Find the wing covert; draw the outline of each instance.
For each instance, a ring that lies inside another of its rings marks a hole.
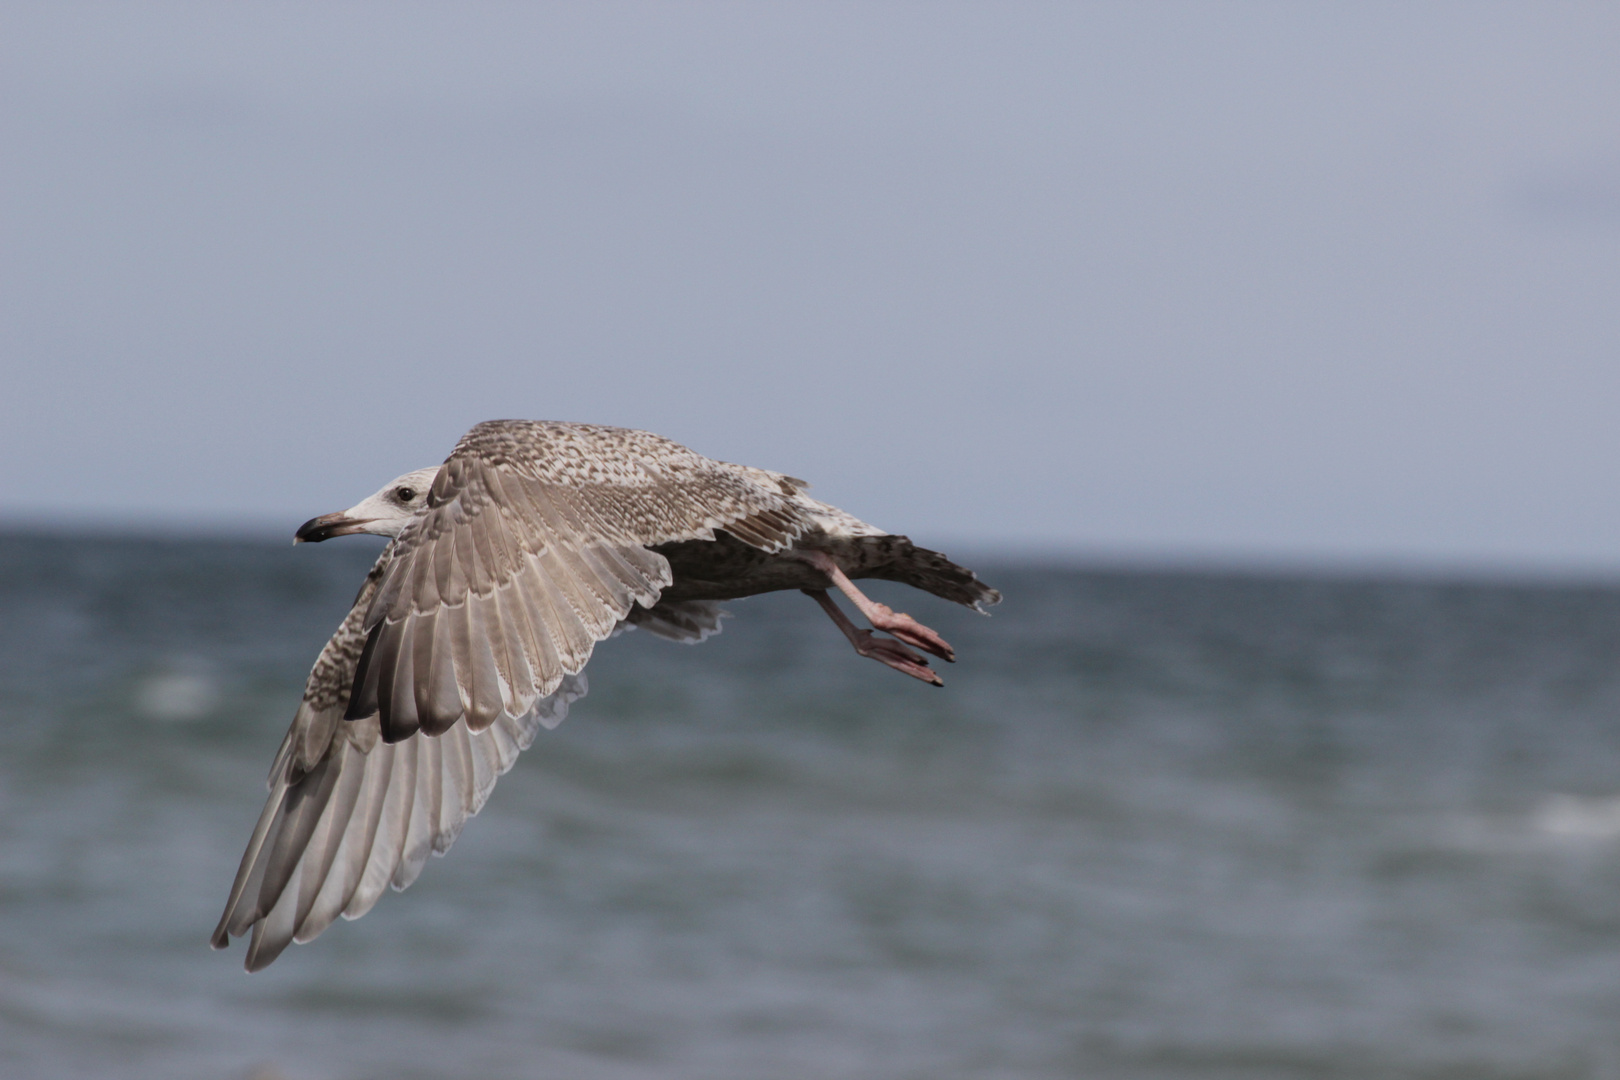
[[[585,666],[596,643],[610,635],[636,605],[649,610],[672,579],[668,562],[647,545],[713,536],[717,528],[763,550],[782,550],[808,527],[789,485],[770,474],[714,461],[651,433],[608,427],[528,421],[495,421],[477,425],[462,439],[436,476],[425,512],[402,532],[363,625],[368,638],[360,656],[348,716],[379,715],[383,740],[393,743],[419,731],[438,735],[464,719],[473,732],[484,730],[500,716],[520,716]]]

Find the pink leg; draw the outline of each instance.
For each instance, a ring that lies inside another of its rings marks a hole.
[[[876,629],[887,632],[900,640],[950,662],[954,662],[954,649],[933,630],[919,623],[907,614],[894,612],[887,606],[871,600],[858,590],[833,559],[824,552],[812,549],[799,549],[795,554],[826,575],[836,587],[848,597]]]
[[[890,667],[936,686],[943,686],[942,680],[927,664],[925,658],[909,649],[898,641],[874,636],[873,631],[857,628],[841,611],[825,590],[801,590],[817,602],[846,636],[859,655],[873,658]]]

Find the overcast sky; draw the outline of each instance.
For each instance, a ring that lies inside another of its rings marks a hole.
[[[0,453],[0,522],[83,521],[291,529],[310,515],[348,506],[398,473],[438,461],[474,421],[512,415],[652,428],[709,455],[793,472],[851,511],[925,541],[1126,559],[1487,566],[1620,573],[1620,7],[1596,4],[1025,4],[74,4],[0,5]]]

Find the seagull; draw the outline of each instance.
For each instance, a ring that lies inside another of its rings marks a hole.
[[[936,687],[943,682],[923,654],[954,662],[954,650],[937,632],[861,593],[853,578],[896,580],[980,611],[1001,597],[962,566],[807,495],[807,483],[781,473],[713,460],[648,431],[576,423],[498,419],[473,426],[441,465],[406,473],[348,510],[314,518],[296,530],[295,544],[363,533],[390,538],[343,621],[316,659],[294,718],[271,768],[268,800],[253,831],[211,944],[224,949],[232,937],[251,933],[245,965],[250,973],[270,965],[291,942],[310,942],[341,915],[352,920],[368,912],[388,886],[401,891],[414,881],[430,854],[443,854],[539,729],[555,727],[588,688],[583,670],[596,643],[632,627],[680,642],[696,643],[720,631],[721,601],[780,590],[801,589],[823,609],[859,654]],[[829,592],[841,592],[872,628],[857,627]]]

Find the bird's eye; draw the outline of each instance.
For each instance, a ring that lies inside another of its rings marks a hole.
[[[416,496],[415,490],[407,486],[402,486],[396,490],[396,497],[402,502],[408,503],[413,500]]]

